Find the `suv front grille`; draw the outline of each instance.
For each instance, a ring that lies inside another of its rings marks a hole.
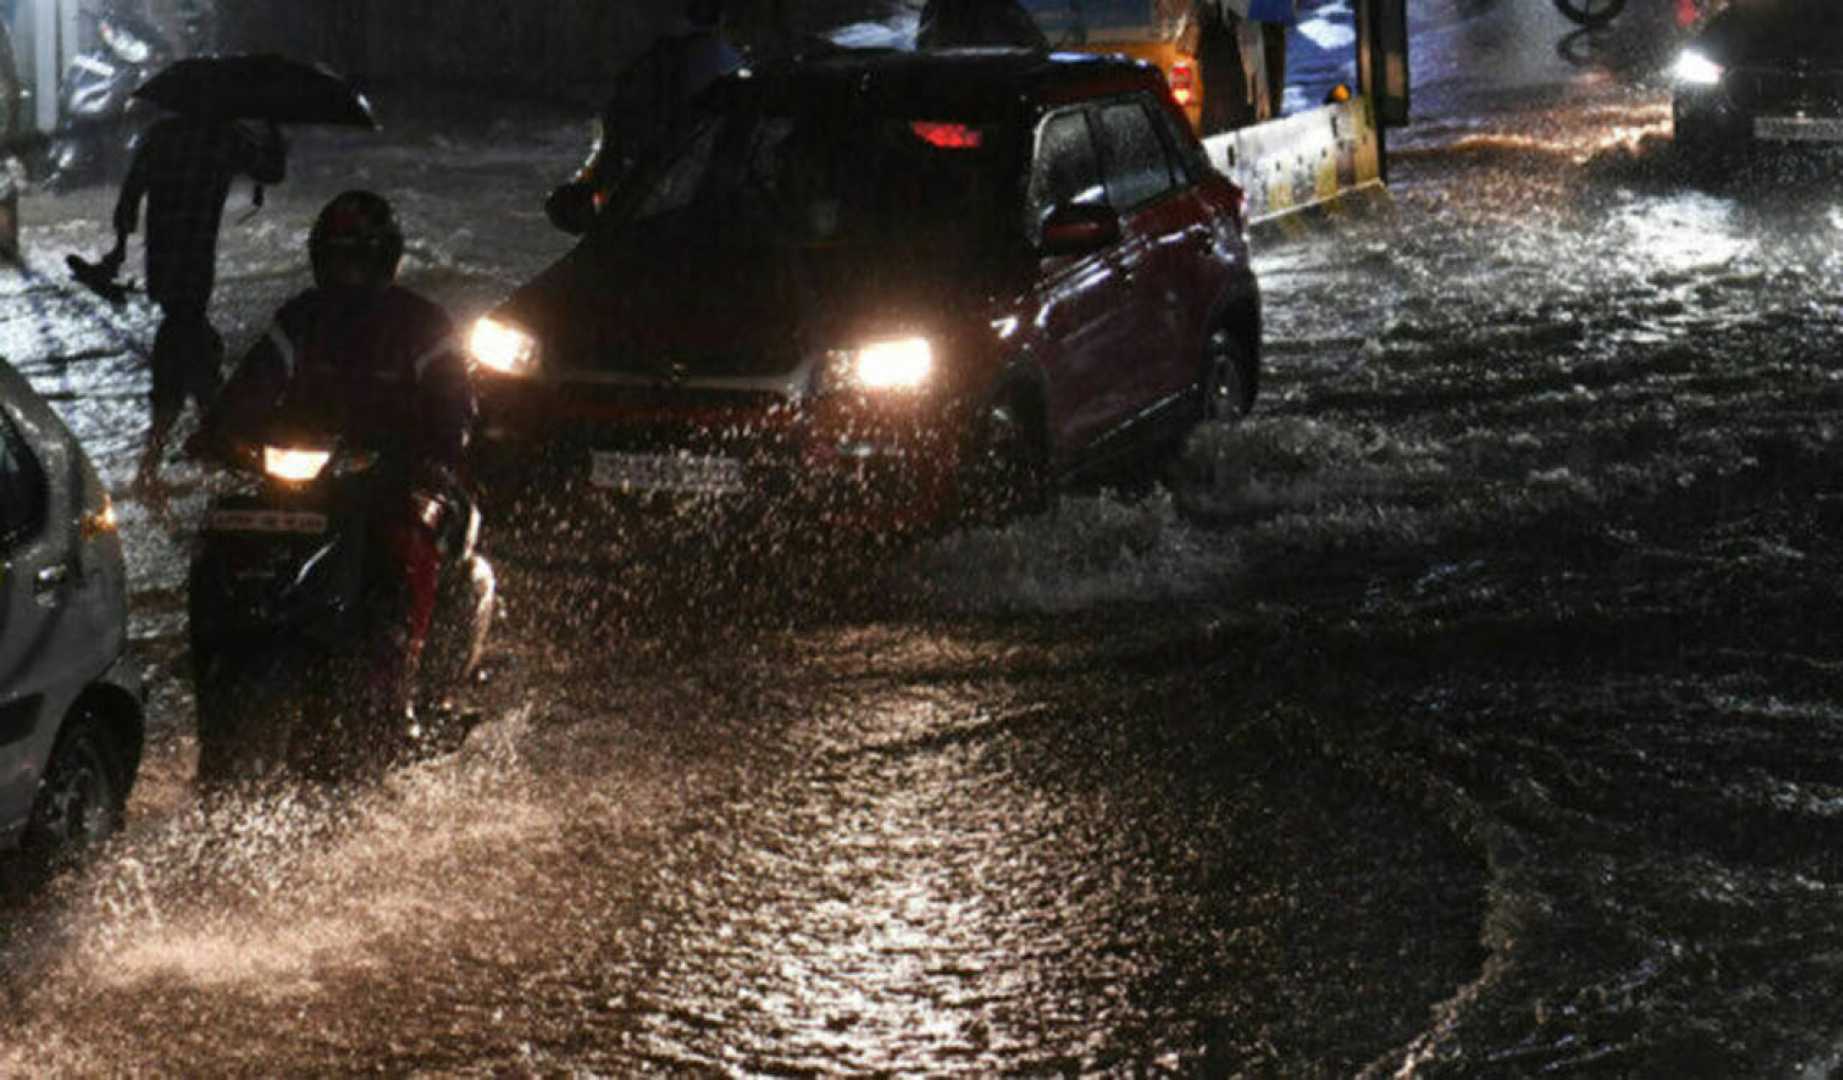
[[[1742,68],[1730,73],[1726,81],[1730,93],[1738,105],[1752,112],[1814,112],[1826,114],[1843,113],[1843,72],[1833,71],[1798,73],[1766,68]]]

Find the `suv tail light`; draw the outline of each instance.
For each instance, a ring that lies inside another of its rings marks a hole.
[[[1194,64],[1187,60],[1179,60],[1172,64],[1167,76],[1172,98],[1179,107],[1187,108],[1197,101],[1197,90]]]

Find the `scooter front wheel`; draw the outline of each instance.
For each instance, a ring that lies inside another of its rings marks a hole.
[[[1580,25],[1591,28],[1600,27],[1609,23],[1622,12],[1627,0],[1554,0],[1556,7],[1563,15]]]
[[[199,752],[196,781],[203,789],[268,779],[288,772],[294,752],[294,730],[300,719],[299,685],[285,657],[213,657],[198,672],[195,694]]]

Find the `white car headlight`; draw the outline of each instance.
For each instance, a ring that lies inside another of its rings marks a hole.
[[[931,343],[925,338],[916,337],[872,343],[854,350],[837,350],[830,354],[833,376],[846,385],[864,390],[877,391],[918,389],[926,383],[933,369],[934,361]]]
[[[537,340],[530,334],[516,327],[489,317],[482,317],[476,321],[470,336],[469,350],[474,360],[484,367],[505,375],[520,376],[530,375],[537,369],[539,353]]]
[[[276,479],[293,482],[306,482],[317,478],[326,467],[332,456],[330,451],[264,446],[263,451],[263,466],[265,474]]]
[[[1676,81],[1688,85],[1711,86],[1720,82],[1724,72],[1724,68],[1696,50],[1689,49],[1680,54],[1672,69],[1672,74]]]

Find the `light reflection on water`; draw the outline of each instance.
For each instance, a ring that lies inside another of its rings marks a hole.
[[[1615,216],[1610,225],[1618,234],[1611,243],[1627,245],[1630,260],[1654,271],[1679,272],[1720,268],[1759,251],[1760,237],[1748,227],[1734,200],[1703,194],[1688,194],[1663,204],[1634,204]]]

